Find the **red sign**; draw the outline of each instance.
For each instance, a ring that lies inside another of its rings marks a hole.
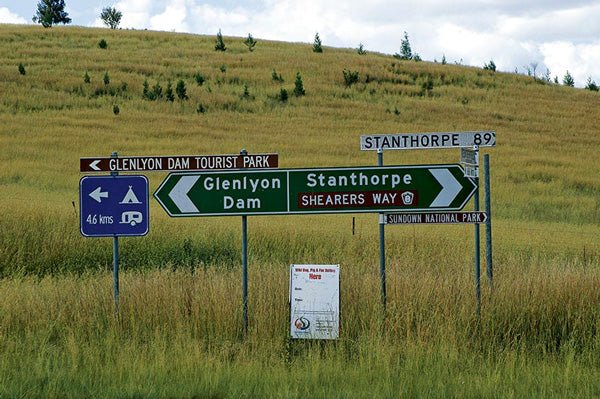
[[[189,171],[212,170],[245,169],[269,169],[278,167],[278,154],[252,154],[246,155],[234,154],[232,155],[206,155],[184,156],[142,156],[109,158],[80,158],[80,172],[120,172],[165,171]]]

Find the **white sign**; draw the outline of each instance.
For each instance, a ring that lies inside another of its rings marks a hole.
[[[461,148],[461,156],[460,163],[468,165],[475,166],[479,165],[479,152],[480,151],[469,148]]]
[[[339,335],[339,326],[340,306],[339,302],[340,290],[339,265],[290,265],[290,329],[291,337],[295,339],[337,339]]]
[[[421,149],[469,147],[475,146],[486,147],[491,147],[496,145],[496,135],[495,131],[473,131],[469,132],[444,132],[405,134],[360,135],[361,150],[376,150],[380,149],[384,150]]]

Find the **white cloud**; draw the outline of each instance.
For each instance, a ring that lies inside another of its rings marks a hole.
[[[8,8],[4,7],[0,7],[0,23],[17,24],[24,24],[28,22],[23,18],[18,15],[11,12]]]
[[[188,13],[188,6],[186,0],[170,0],[162,13],[155,15],[150,18],[150,28],[156,30],[186,32],[190,30],[186,20]]]
[[[562,41],[556,42],[544,43],[540,48],[544,58],[544,62],[550,70],[553,76],[558,76],[560,81],[568,69],[568,71],[574,78],[576,86],[584,86],[588,76],[599,83],[598,65],[600,65],[600,40],[593,43],[576,45],[570,42]]]
[[[141,29],[149,27],[152,7],[152,0],[120,0],[114,7],[123,13],[120,27],[126,28],[136,28]]]

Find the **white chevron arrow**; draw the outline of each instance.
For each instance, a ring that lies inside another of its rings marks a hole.
[[[101,169],[97,166],[98,164],[101,160],[95,160],[91,162],[90,165],[91,168],[96,171],[100,171]]]
[[[430,172],[440,184],[442,186],[442,190],[430,205],[432,207],[448,207],[460,192],[462,190],[462,186],[460,183],[452,174],[448,169],[429,169]]]
[[[182,176],[180,179],[171,190],[168,196],[174,203],[179,209],[183,213],[195,213],[199,212],[198,208],[195,205],[191,200],[188,195],[188,193],[199,178],[199,176]]]

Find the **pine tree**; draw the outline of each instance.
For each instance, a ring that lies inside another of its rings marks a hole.
[[[413,56],[411,47],[408,36],[406,30],[404,33],[404,38],[402,39],[401,44],[400,53],[398,53],[394,54],[394,57],[398,59],[405,60],[409,60],[413,59]]]
[[[90,84],[91,80],[90,76],[87,71],[86,71],[84,75],[84,83],[88,84],[89,82]]]
[[[304,96],[305,94],[305,90],[303,86],[303,82],[301,76],[299,72],[298,71],[296,77],[295,82],[294,95],[297,97]]]
[[[360,55],[365,55],[367,53],[362,43],[360,43],[358,48],[357,49],[357,53]]]
[[[171,81],[168,81],[168,83],[165,95],[166,96],[166,100],[170,102],[174,102],[175,98],[175,95],[174,95]]]
[[[215,47],[215,51],[226,51],[226,45],[225,45],[221,31],[221,29],[219,29],[219,33],[218,31]]]
[[[103,79],[104,84],[107,85],[110,83],[110,78],[108,72],[105,72]]]
[[[23,63],[19,63],[18,68],[18,70],[21,75],[25,75],[26,73],[25,67],[24,67]]]
[[[185,83],[183,80],[179,80],[177,83],[176,88],[176,93],[179,99],[182,100],[186,100],[188,99],[186,87]]]
[[[572,76],[567,69],[566,73],[563,78],[563,84],[566,86],[574,87],[574,80]]]
[[[587,79],[585,89],[587,89],[591,91],[599,91],[599,88],[595,82],[595,81],[592,80],[591,77],[587,77],[589,78]]]
[[[318,32],[317,32],[315,36],[313,47],[313,52],[317,53],[321,53],[323,52],[321,39],[320,38]]]
[[[245,39],[243,43],[247,46],[249,51],[252,53],[257,42],[253,38],[251,34],[249,33],[247,38]]]

